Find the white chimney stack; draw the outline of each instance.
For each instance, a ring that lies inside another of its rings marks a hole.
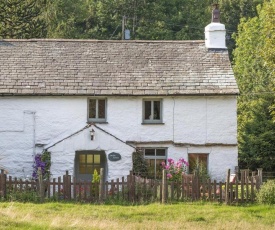
[[[218,8],[218,4],[214,4],[214,8],[215,7],[212,12],[212,22],[208,25],[205,28],[205,44],[206,48],[213,49],[227,49],[226,44],[226,34],[225,25],[220,23],[220,13]]]

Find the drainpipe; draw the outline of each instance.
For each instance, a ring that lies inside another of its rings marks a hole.
[[[33,124],[33,158],[35,155],[35,148],[36,132],[36,119],[35,117],[36,111],[24,111],[25,114],[32,114]]]

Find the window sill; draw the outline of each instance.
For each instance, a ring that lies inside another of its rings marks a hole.
[[[157,123],[153,122],[148,122],[144,123],[140,123],[143,125],[163,125],[166,123],[160,122]]]
[[[108,122],[107,121],[103,122],[105,121],[88,121],[87,124],[94,124],[92,123],[99,124],[108,124]]]

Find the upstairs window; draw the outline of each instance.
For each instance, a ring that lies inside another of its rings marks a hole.
[[[99,99],[88,99],[88,121],[93,122],[106,122],[106,99],[102,98],[97,98]]]
[[[160,99],[155,99],[153,100],[144,100],[143,103],[143,123],[162,123],[162,100]]]

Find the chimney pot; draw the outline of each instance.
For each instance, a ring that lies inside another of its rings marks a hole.
[[[213,8],[212,15],[212,22],[216,23],[220,23],[220,12],[218,8],[219,5],[217,4],[213,4],[214,10]]]

